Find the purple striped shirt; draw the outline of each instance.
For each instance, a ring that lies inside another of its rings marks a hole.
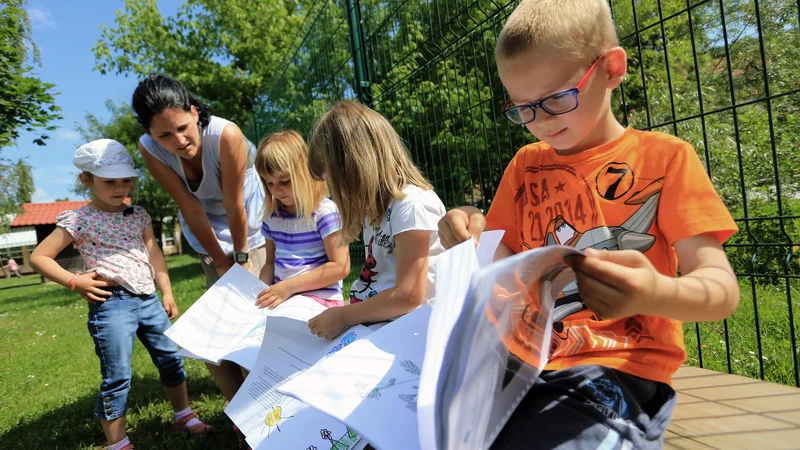
[[[312,220],[306,221],[299,218],[282,210],[276,211],[267,219],[262,222],[262,233],[265,238],[273,241],[275,245],[275,258],[274,283],[308,272],[327,262],[328,259],[324,244],[324,238],[341,229],[341,222],[336,204],[332,200],[325,198],[321,202],[319,207],[312,214]],[[342,282],[339,281],[324,288],[301,293],[305,295],[314,295],[326,300],[342,300]]]

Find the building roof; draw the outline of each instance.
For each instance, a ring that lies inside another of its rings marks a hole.
[[[23,212],[17,215],[15,219],[11,222],[11,227],[33,226],[37,225],[56,224],[56,218],[61,212],[80,208],[88,204],[90,200],[83,200],[81,201],[66,201],[43,203],[26,203],[22,205]],[[126,197],[124,204],[131,205],[131,199]]]
[[[0,249],[15,248],[26,246],[33,246],[37,245],[37,235],[34,227],[25,227],[11,230],[10,232],[4,234],[0,234]]]
[[[67,201],[43,203],[26,203],[22,205],[23,212],[18,215],[11,224],[12,227],[31,226],[56,223],[56,218],[62,211],[77,209],[89,203],[88,199],[80,201]]]

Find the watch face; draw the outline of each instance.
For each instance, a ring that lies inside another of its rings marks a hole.
[[[239,253],[235,253],[234,257],[234,261],[238,263],[243,263],[248,261],[249,260],[248,256],[249,257],[248,253],[245,253],[241,252]]]

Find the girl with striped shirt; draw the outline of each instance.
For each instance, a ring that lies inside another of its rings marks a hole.
[[[260,293],[257,302],[260,307],[274,308],[294,295],[305,295],[327,306],[343,306],[342,281],[350,272],[349,247],[339,245],[341,223],[337,206],[333,201],[327,198],[328,192],[326,182],[312,179],[308,166],[308,147],[300,135],[293,131],[284,131],[270,134],[260,142],[256,156],[255,167],[268,193],[266,200],[266,209],[261,231],[266,240],[266,261],[259,278],[270,286]]]

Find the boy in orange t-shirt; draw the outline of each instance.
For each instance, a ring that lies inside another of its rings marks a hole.
[[[739,286],[720,244],[738,229],[713,187],[692,145],[667,134],[626,129],[617,121],[610,107],[611,92],[625,79],[627,53],[619,47],[607,0],[524,0],[510,16],[498,39],[496,54],[499,75],[511,99],[502,112],[512,123],[523,124],[541,141],[522,148],[508,166],[486,217],[474,207],[452,209],[439,224],[442,243],[448,248],[486,229],[506,231],[494,259],[547,245],[569,245],[585,252],[585,257],[571,257],[567,262],[575,272],[578,284],[565,288],[556,304],[549,365],[493,443],[493,448],[624,449],[660,448],[676,400],[670,378],[685,360],[682,321],[716,321],[730,316],[738,304]],[[533,357],[526,353],[522,330],[508,348],[523,360]],[[676,279],[679,262],[682,276]]]

